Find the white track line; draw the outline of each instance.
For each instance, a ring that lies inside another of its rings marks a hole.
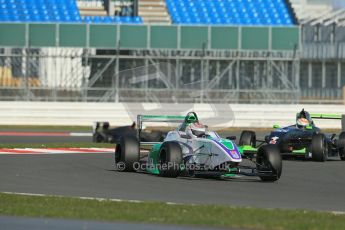
[[[115,199],[100,198],[94,197],[81,197],[69,196],[53,195],[34,193],[27,193],[9,192],[0,192],[0,193],[16,195],[33,196],[46,196],[50,197],[67,198],[77,198],[87,200],[105,201],[122,202],[142,203],[145,201],[135,200]]]
[[[58,150],[44,149],[26,148],[28,149],[27,150],[33,151],[44,154],[62,154],[75,153],[75,151]]]
[[[136,200],[116,199],[107,198],[87,197],[68,196],[56,195],[41,194],[33,193],[29,193],[9,192],[0,192],[0,193],[16,195],[33,196],[46,196],[50,197],[67,198],[77,198],[87,200],[106,201],[119,202],[123,202],[140,203],[144,203],[145,201],[140,200]],[[339,211],[320,211],[323,212],[330,213],[334,215],[345,215],[345,212]],[[197,205],[192,203],[191,204],[187,204],[171,202],[160,202],[168,205]],[[314,211],[320,212],[317,210],[305,210],[305,212]],[[247,207],[245,208],[249,208],[251,207]]]
[[[68,135],[72,136],[81,137],[91,137],[94,135],[91,133],[71,133]]]
[[[18,155],[23,154],[27,155],[34,154],[32,155],[39,154],[62,154],[89,153],[114,153],[114,148],[69,148],[71,149],[65,148],[60,148],[62,149],[56,148],[17,148],[13,149],[0,149],[0,154],[9,154]]]

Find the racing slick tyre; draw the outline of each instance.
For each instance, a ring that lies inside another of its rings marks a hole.
[[[320,133],[316,134],[312,137],[311,147],[310,150],[312,154],[312,160],[314,161],[323,162],[327,160],[328,154],[328,148],[326,139],[324,135]]]
[[[99,143],[106,142],[105,140],[106,140],[102,134],[101,136],[101,134],[97,132],[93,134],[93,142]]]
[[[338,147],[339,153],[341,160],[345,161],[345,132],[341,132],[339,136],[338,143]]]
[[[139,163],[140,153],[139,147],[139,143],[136,137],[132,136],[124,136],[120,138],[120,143],[116,145],[115,152],[115,163],[118,171],[131,172],[135,171],[135,163]]]
[[[246,131],[242,131],[239,142],[239,146],[245,146],[243,145],[255,147],[256,143],[256,136],[255,132],[251,131],[244,130]]]
[[[164,142],[161,147],[159,153],[158,161],[160,165],[159,166],[159,175],[165,177],[177,177],[179,176],[181,171],[180,167],[183,161],[182,150],[180,146],[177,142]]]
[[[282,171],[282,158],[278,147],[274,145],[264,145],[258,149],[257,158],[257,162],[256,160],[258,174],[261,180],[264,181],[268,181],[272,182],[277,180],[280,178]]]

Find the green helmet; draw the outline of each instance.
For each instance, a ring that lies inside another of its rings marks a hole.
[[[195,112],[190,112],[186,115],[185,120],[185,122],[188,123],[193,123],[198,122],[198,118]]]

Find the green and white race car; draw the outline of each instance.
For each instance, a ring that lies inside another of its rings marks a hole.
[[[144,172],[165,177],[169,177],[188,176],[226,178],[238,177],[239,175],[250,176],[258,176],[264,181],[275,181],[280,178],[282,171],[282,161],[281,156],[277,147],[273,145],[267,145],[261,146],[253,155],[251,149],[244,149],[237,146],[234,141],[235,137],[221,138],[216,132],[207,130],[207,126],[202,125],[195,112],[191,112],[184,116],[167,116],[145,115],[138,115],[138,131],[137,136],[123,136],[120,141],[116,146],[115,155],[115,164],[118,171],[131,171]],[[163,142],[139,142],[143,122],[176,122],[181,123],[176,129],[169,132]],[[244,165],[243,159],[247,161]]]

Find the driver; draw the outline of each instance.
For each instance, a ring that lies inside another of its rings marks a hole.
[[[207,127],[199,122],[198,118],[195,112],[189,112],[185,118],[184,122],[182,124],[179,128],[180,133],[181,132],[185,132],[188,137],[193,138],[201,137],[205,136],[207,131]]]
[[[313,122],[309,113],[310,112],[308,112],[303,109],[302,110],[301,112],[297,114],[296,119],[296,126],[301,129],[304,128],[309,125],[313,125]]]

